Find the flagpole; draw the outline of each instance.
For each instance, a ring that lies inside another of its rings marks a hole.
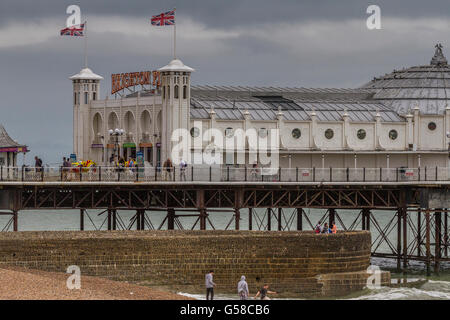
[[[174,59],[176,59],[176,21],[175,16],[176,12],[176,8],[174,8]]]
[[[88,66],[88,58],[87,54],[88,44],[87,25],[87,20],[85,23],[85,32],[84,36],[85,40],[84,53],[84,67],[87,68]]]

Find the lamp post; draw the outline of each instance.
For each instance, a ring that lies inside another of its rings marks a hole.
[[[110,137],[113,137],[114,139],[114,150],[113,157],[115,160],[116,154],[118,151],[119,141],[119,137],[123,136],[125,134],[125,130],[116,128],[115,130],[110,129],[109,132]]]

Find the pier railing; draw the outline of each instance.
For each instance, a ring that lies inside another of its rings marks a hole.
[[[88,168],[44,167],[40,168],[26,167],[0,167],[0,182],[77,182],[148,182],[157,181],[178,182],[182,181],[201,182],[386,182],[425,181],[450,181],[450,168],[446,167],[396,168],[267,168],[220,166],[189,166],[184,168],[174,167],[170,168],[154,167],[140,167],[124,168],[99,166]]]

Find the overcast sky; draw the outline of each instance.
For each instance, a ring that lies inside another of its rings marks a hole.
[[[78,4],[82,11],[82,20],[89,20],[89,67],[104,77],[101,98],[105,97],[110,89],[110,74],[114,73],[153,70],[168,63],[172,55],[172,27],[151,27],[149,20],[151,16],[177,7],[177,52],[184,63],[196,69],[192,79],[193,84],[307,87],[358,87],[378,76],[403,67],[428,64],[434,52],[434,43],[441,42],[444,46],[444,52],[450,56],[450,0],[395,0],[377,1],[355,0],[166,0],[85,0],[81,1],[51,0],[0,0],[0,121],[14,139],[29,146],[32,152],[26,156],[29,163],[36,153],[47,163],[54,163],[72,151],[72,86],[68,77],[79,72],[83,64],[83,38],[59,37],[59,31],[65,26],[67,5]],[[367,8],[371,3],[381,6],[382,30],[370,30],[366,29]]]

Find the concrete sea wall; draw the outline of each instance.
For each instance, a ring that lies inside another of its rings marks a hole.
[[[0,233],[0,265],[13,265],[49,271],[65,272],[68,266],[75,265],[80,266],[82,274],[103,277],[115,280],[138,281],[152,286],[169,287],[176,289],[204,292],[204,275],[212,268],[215,272],[214,280],[218,285],[216,292],[235,293],[237,284],[242,274],[246,276],[249,284],[250,291],[254,293],[263,283],[270,283],[272,290],[301,297],[344,295],[363,288],[367,278],[366,270],[369,265],[371,240],[370,233],[366,231],[342,232],[333,235],[317,235],[310,232],[210,231],[109,231],[87,232],[32,232]],[[383,273],[383,283],[389,282],[389,274]]]

